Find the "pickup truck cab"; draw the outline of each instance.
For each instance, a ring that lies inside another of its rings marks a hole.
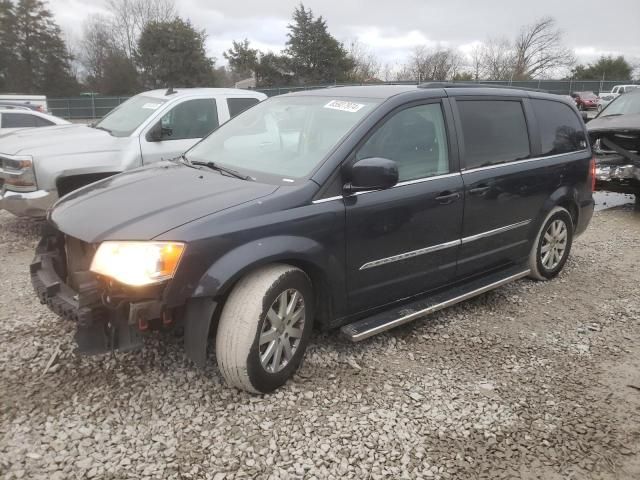
[[[67,120],[48,114],[25,108],[16,108],[4,107],[0,104],[0,136],[13,132],[20,129],[29,128],[37,128],[58,125],[66,125],[71,124]]]
[[[614,86],[610,92],[601,92],[598,96],[598,101],[597,108],[598,112],[602,111],[609,103],[622,94],[630,92],[640,88],[640,85],[630,84],[628,85],[618,85]]]
[[[0,207],[18,216],[42,217],[58,198],[80,187],[115,174],[156,162],[177,157],[230,118],[267,97],[263,93],[248,90],[204,88],[200,89],[154,90],[132,97],[95,124],[89,125],[70,124],[42,130],[21,130],[0,138]]]
[[[428,84],[420,86],[361,86],[301,92],[271,98],[228,122],[177,160],[131,171],[90,185],[61,199],[48,215],[48,225],[31,266],[32,283],[41,301],[77,324],[78,350],[89,354],[142,347],[142,335],[150,330],[183,327],[186,354],[198,365],[206,363],[208,342],[212,337],[220,371],[230,385],[253,392],[269,392],[281,385],[298,369],[313,328],[339,328],[351,341],[358,341],[528,275],[543,281],[557,276],[567,260],[574,238],[585,230],[593,214],[593,163],[584,125],[574,105],[560,96],[505,88]]]

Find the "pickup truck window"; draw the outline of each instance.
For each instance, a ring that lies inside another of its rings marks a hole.
[[[446,138],[445,124],[440,104],[435,104],[421,105],[405,109],[395,114],[382,125],[362,146],[355,155],[357,160],[374,157],[380,157],[390,159],[398,163],[399,181],[405,181],[432,176],[449,172],[448,148]]]
[[[210,98],[200,98],[186,101],[176,106],[161,118],[163,128],[170,129],[171,135],[164,140],[175,140],[203,138],[213,131],[219,125],[217,112],[216,101]]]
[[[232,118],[247,109],[260,102],[257,98],[228,98],[227,103],[230,117]]]
[[[36,116],[28,114],[8,113],[2,113],[2,128],[22,128],[37,127]]]
[[[313,96],[282,96],[263,101],[224,124],[185,154],[189,160],[210,161],[251,176],[258,180],[286,184],[309,175],[331,150],[347,133],[354,126],[378,104],[379,100],[352,98],[337,98]]]
[[[165,99],[141,95],[137,95],[128,100],[112,111],[94,126],[94,127],[106,130],[112,135],[116,137],[125,137],[131,135],[141,124],[161,107],[166,101]]]
[[[541,135],[542,155],[551,155],[582,150],[586,147],[586,141],[584,131],[580,121],[572,109],[562,103],[548,100],[532,99],[533,108]]]
[[[464,168],[469,169],[504,163],[524,159],[530,157],[530,148],[527,127],[521,101],[483,100],[457,100],[457,104],[462,127],[462,134],[464,141]]]

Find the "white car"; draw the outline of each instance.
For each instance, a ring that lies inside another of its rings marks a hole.
[[[61,125],[44,130],[32,129],[20,130],[0,137],[0,208],[19,216],[42,217],[58,198],[81,187],[110,176],[155,162],[177,158],[227,120],[267,98],[265,94],[251,90],[202,88],[200,89],[156,90],[143,93],[129,99],[98,122],[90,125]]]
[[[70,122],[58,117],[25,108],[6,108],[0,107],[0,136],[19,129],[26,128],[42,127],[69,124]]]
[[[612,88],[611,92],[603,92],[598,95],[597,110],[599,112],[605,107],[613,100],[622,94],[627,93],[633,90],[640,88],[640,85],[628,84],[630,85],[617,85]]]

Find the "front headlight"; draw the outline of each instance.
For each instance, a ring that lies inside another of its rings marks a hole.
[[[94,272],[114,279],[124,284],[135,286],[144,286],[158,283],[169,279],[173,277],[185,247],[184,243],[170,242],[130,242],[106,241],[100,245],[93,259],[90,270]]]
[[[35,191],[37,187],[36,182],[32,158],[29,156],[12,156],[10,157],[4,157],[0,158],[0,178],[4,178],[6,189],[18,192],[26,192]]]

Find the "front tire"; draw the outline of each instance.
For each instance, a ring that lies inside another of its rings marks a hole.
[[[529,259],[530,276],[535,279],[540,280],[548,280],[557,276],[565,265],[571,250],[574,229],[573,220],[569,212],[565,209],[561,207],[556,207],[549,213],[537,235],[530,254]]]
[[[216,354],[219,368],[228,385],[253,393],[268,393],[283,385],[296,371],[304,355],[312,329],[314,316],[313,291],[310,279],[302,270],[292,266],[281,264],[274,264],[259,269],[243,277],[233,289],[226,302],[221,315],[216,338]]]

